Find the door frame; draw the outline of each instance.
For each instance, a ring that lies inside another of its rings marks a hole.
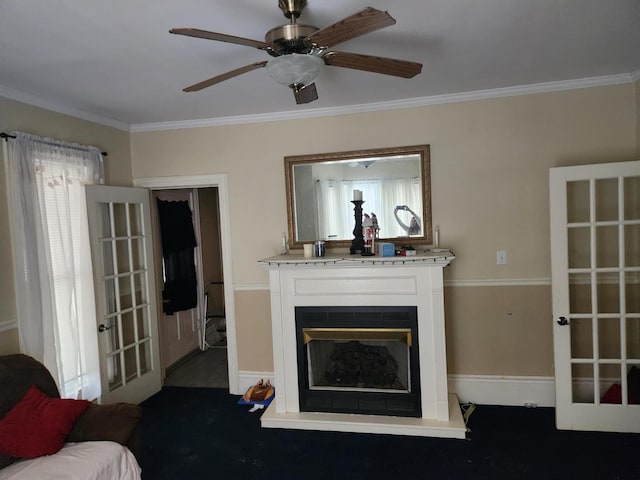
[[[143,177],[133,178],[133,184],[138,187],[147,188],[151,190],[160,190],[192,188],[204,188],[217,187],[219,197],[219,215],[224,284],[225,313],[227,344],[229,390],[230,394],[242,394],[240,387],[238,361],[237,340],[233,283],[230,226],[229,195],[227,174],[212,174],[210,175],[155,177]]]

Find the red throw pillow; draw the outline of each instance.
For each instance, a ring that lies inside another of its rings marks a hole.
[[[62,447],[66,438],[73,428],[76,421],[89,406],[91,402],[84,400],[63,399],[51,398],[42,393],[37,387],[32,386],[22,399],[6,415],[0,422],[0,452],[19,458],[33,458],[58,452]]]

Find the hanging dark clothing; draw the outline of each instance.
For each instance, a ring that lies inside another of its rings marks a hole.
[[[157,200],[165,275],[165,282],[162,294],[164,313],[170,315],[177,311],[188,310],[197,306],[197,281],[194,254],[194,249],[197,244],[194,232],[191,210],[187,201],[165,201]]]

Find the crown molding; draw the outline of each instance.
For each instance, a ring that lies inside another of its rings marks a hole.
[[[640,70],[630,74],[622,74],[533,84],[432,96],[356,105],[340,107],[320,108],[301,111],[289,111],[266,114],[249,115],[169,122],[165,122],[131,125],[131,132],[144,132],[234,125],[333,116],[418,107],[513,96],[579,89],[622,84],[635,82],[634,75],[640,76]]]
[[[0,97],[2,97],[58,113],[110,127],[120,130],[130,132],[130,125],[113,119],[71,108],[49,101],[37,96],[32,95],[0,85]]]
[[[68,107],[42,98],[0,85],[0,96],[16,101],[132,133],[247,124],[343,115],[410,108],[523,95],[632,83],[640,81],[640,69],[630,73],[542,83],[423,97],[338,107],[319,108],[300,111],[295,110],[275,113],[236,116],[178,121],[137,124],[129,125],[120,121]]]

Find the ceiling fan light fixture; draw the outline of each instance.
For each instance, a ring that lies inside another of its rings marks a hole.
[[[325,62],[319,56],[308,54],[297,54],[293,53],[279,56],[272,59],[268,62],[266,67],[269,76],[279,83],[286,86],[297,85],[307,85],[313,82],[319,74]]]

